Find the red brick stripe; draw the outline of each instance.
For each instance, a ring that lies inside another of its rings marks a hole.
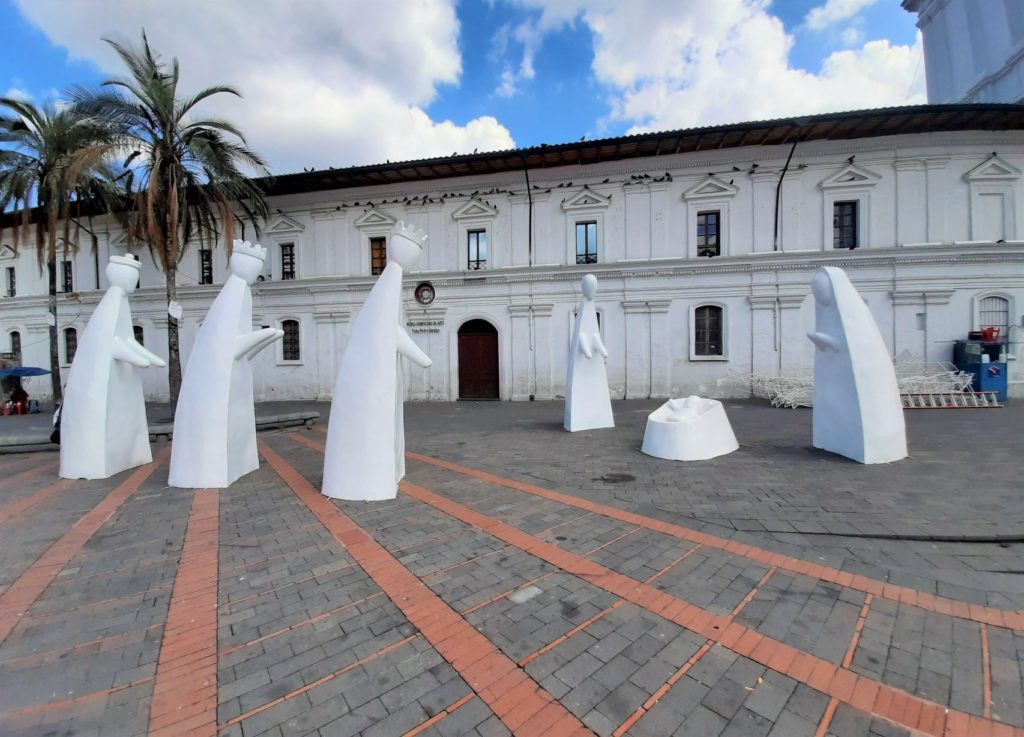
[[[470,693],[455,702],[448,707],[404,734],[403,737],[414,737],[420,734],[442,720],[449,715],[463,706],[475,697],[475,693]]]
[[[276,452],[260,441],[260,452],[282,479],[316,516],[431,644],[456,670],[513,734],[522,735],[556,734],[561,735],[591,734],[582,723],[442,600],[327,498],[320,493]]]
[[[829,700],[828,704],[816,731],[814,737],[824,737],[831,723],[839,703],[837,699],[833,697]]]
[[[992,692],[992,681],[987,626],[983,623],[979,625],[981,641],[983,674],[983,713],[986,718],[991,718]]]
[[[0,524],[4,523],[17,516],[37,506],[53,495],[69,488],[75,481],[67,479],[61,479],[19,500],[13,502],[0,509]]]
[[[161,643],[150,710],[149,737],[189,736],[194,737],[213,737],[217,731],[217,602],[219,523],[219,490],[196,489],[194,496]]]
[[[792,647],[731,621],[734,615],[725,616],[717,615],[553,545],[411,483],[403,482],[400,487],[406,494],[599,587],[761,664],[786,675],[844,703],[905,727],[938,737],[974,737],[992,730],[1012,728],[983,718],[956,712],[939,704],[919,698]],[[969,727],[959,728],[961,717]]]
[[[671,536],[719,549],[757,562],[878,596],[951,616],[1002,627],[1024,630],[1024,611],[1003,610],[991,607],[967,603],[888,583],[799,559],[665,522],[613,507],[463,466],[455,463],[412,452],[406,452],[408,458],[481,480],[548,499]]]
[[[95,533],[168,457],[170,451],[169,447],[161,451],[153,462],[137,469],[96,506],[82,517],[67,533],[49,547],[45,553],[22,573],[20,577],[0,595],[0,644],[4,641],[25,615],[29,608],[67,564],[81,549]]]

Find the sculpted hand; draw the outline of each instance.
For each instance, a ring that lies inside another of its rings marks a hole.
[[[393,233],[395,237],[401,237],[413,242],[421,248],[425,248],[428,238],[426,232],[417,228],[411,224],[406,224],[402,221],[398,221],[394,227]]]

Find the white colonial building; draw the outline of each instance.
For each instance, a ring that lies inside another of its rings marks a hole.
[[[730,377],[747,374],[796,374],[810,370],[814,350],[805,335],[815,321],[808,283],[820,265],[842,266],[870,306],[892,352],[928,361],[951,361],[953,341],[982,326],[996,326],[1016,353],[1024,300],[1024,105],[957,105],[884,109],[742,124],[282,176],[270,185],[272,215],[259,237],[269,251],[266,278],[253,289],[257,323],[284,329],[286,340],[260,355],[256,369],[258,399],[328,399],[351,324],[379,269],[393,222],[407,220],[429,232],[430,240],[418,271],[407,274],[404,307],[410,332],[435,361],[429,370],[407,366],[409,398],[439,400],[464,398],[547,399],[563,396],[571,325],[582,275],[594,272],[601,282],[597,302],[609,358],[609,381],[614,397],[721,396],[743,391]],[[6,296],[0,300],[0,342],[25,365],[48,366],[45,284],[31,246],[13,250],[8,231],[0,258]],[[98,253],[86,247],[59,267],[59,325],[64,366],[103,289],[107,255],[126,251],[126,239],[112,222],[97,220]],[[183,260],[179,283],[183,362],[226,273],[226,248],[190,251]],[[144,252],[141,288],[131,299],[137,332],[148,348],[165,355],[167,307],[162,275]],[[167,397],[166,372],[145,371],[149,397]],[[1011,394],[1024,395],[1024,373],[1010,361]],[[27,384],[33,397],[47,394],[48,377]]]

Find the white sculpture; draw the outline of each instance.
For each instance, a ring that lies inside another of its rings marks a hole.
[[[231,274],[210,308],[200,328],[185,371],[176,409],[168,485],[187,488],[225,488],[240,477],[258,468],[251,358],[283,336],[283,331],[273,328],[252,330],[252,298],[250,286],[262,272],[267,250],[256,244],[235,240],[229,264]]]
[[[79,341],[67,380],[61,415],[60,476],[66,478],[101,479],[152,461],[140,368],[167,366],[165,361],[147,350],[135,340],[128,297],[137,287],[141,266],[133,257],[110,256],[106,272],[110,286],[91,317]]]
[[[564,428],[571,432],[593,429],[615,427],[608,387],[606,368],[607,350],[601,338],[594,299],[598,286],[596,276],[589,274],[582,279],[582,297],[577,308],[567,366],[566,395],[564,409]]]
[[[811,283],[816,305],[816,331],[807,335],[815,345],[813,420],[813,446],[868,464],[892,462],[907,457],[906,432],[900,395],[892,360],[869,309],[841,269],[833,267],[825,267],[818,270]]]
[[[697,396],[690,396],[684,399],[670,399],[649,415],[641,451],[646,454],[670,460],[691,461],[706,460],[738,450],[738,444],[721,402]]]
[[[427,240],[425,233],[399,221],[387,248],[388,261],[354,322],[339,369],[332,404],[325,453],[322,492],[329,497],[350,500],[382,500],[396,498],[398,483],[405,474],[403,405],[404,397],[400,356],[405,356],[421,367],[429,367],[432,361],[416,344],[401,325],[401,294],[403,269],[412,267],[418,260]]]

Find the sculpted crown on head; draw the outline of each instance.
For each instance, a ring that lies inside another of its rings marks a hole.
[[[409,268],[417,263],[428,240],[426,232],[418,229],[412,225],[407,225],[402,221],[398,221],[394,227],[393,236],[388,245],[388,259],[395,262],[404,269]]]
[[[267,250],[259,245],[237,239],[233,243],[233,250],[229,265],[231,273],[245,280],[248,284],[252,284],[262,272],[265,259],[267,255]]]
[[[141,264],[130,255],[121,256],[112,255],[106,268],[105,272],[110,285],[119,287],[129,294],[134,292],[138,283],[141,269]]]

